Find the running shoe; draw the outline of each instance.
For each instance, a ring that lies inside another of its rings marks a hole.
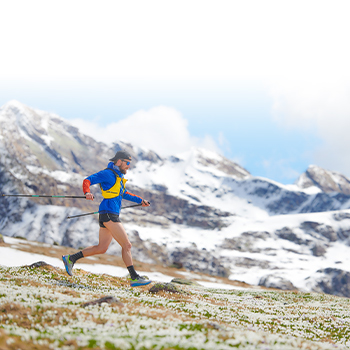
[[[71,276],[73,276],[72,269],[74,264],[70,261],[70,255],[65,255],[61,257],[63,258],[62,259],[65,266],[66,272]]]
[[[137,278],[132,280],[131,278],[130,285],[132,287],[141,286],[150,284],[152,281],[148,279],[143,278],[145,277],[138,276]]]

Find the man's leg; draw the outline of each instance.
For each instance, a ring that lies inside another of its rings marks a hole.
[[[104,224],[110,232],[114,239],[119,243],[122,248],[122,257],[125,264],[130,274],[131,279],[130,283],[131,287],[146,285],[152,282],[151,281],[143,278],[138,275],[134,268],[132,259],[131,250],[132,245],[130,242],[126,232],[124,228],[120,222],[116,222],[108,221],[109,222],[104,222]]]
[[[88,247],[82,250],[83,256],[86,257],[99,254],[104,254],[107,250],[110,244],[113,237],[112,236],[110,232],[107,228],[100,227],[99,234],[99,241],[98,245]]]
[[[133,265],[133,262],[131,253],[131,249],[132,245],[130,242],[126,232],[122,224],[119,222],[107,221],[109,222],[104,222],[104,224],[108,230],[111,236],[118,242],[122,249],[122,258],[124,262],[127,267]]]
[[[108,229],[101,227],[99,233],[99,243],[95,246],[91,246],[80,251],[72,255],[67,255],[61,256],[67,272],[71,277],[73,275],[72,270],[74,265],[76,261],[84,257],[98,254],[102,254],[106,252],[113,237],[112,236]]]

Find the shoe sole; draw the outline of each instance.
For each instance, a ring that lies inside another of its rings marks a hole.
[[[64,263],[66,271],[68,275],[73,276],[73,274],[69,272],[68,265],[67,267],[68,262],[69,261],[67,261],[65,256],[62,256],[62,259]]]
[[[134,287],[146,285],[150,284],[152,281],[145,281],[147,282],[143,282],[137,283],[139,282],[131,283],[130,286],[133,287]]]

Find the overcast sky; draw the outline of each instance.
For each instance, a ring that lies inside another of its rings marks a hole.
[[[143,147],[150,148],[164,155],[178,153],[194,146],[212,149],[238,162],[254,175],[267,177],[285,183],[291,183],[312,163],[330,170],[341,172],[350,177],[349,147],[350,143],[350,79],[348,37],[350,30],[347,1],[143,1],[20,1],[12,0],[0,4],[0,105],[14,99],[36,108],[53,112],[72,121],[85,132],[100,140],[110,142],[122,139]]]

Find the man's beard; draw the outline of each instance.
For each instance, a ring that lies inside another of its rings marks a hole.
[[[123,169],[120,169],[120,171],[122,174],[126,174],[127,170]]]

